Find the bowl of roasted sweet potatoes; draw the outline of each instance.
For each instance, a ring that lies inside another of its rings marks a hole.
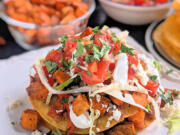
[[[86,27],[89,18],[93,12],[95,8],[95,0],[5,0],[0,3],[0,15],[1,19],[5,21],[8,25],[9,30],[17,43],[27,50],[35,49],[40,47],[59,44],[59,37],[66,34],[73,35],[82,32]]]

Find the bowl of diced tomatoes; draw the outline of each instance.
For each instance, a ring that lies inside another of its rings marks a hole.
[[[95,8],[95,0],[5,0],[0,3],[0,18],[6,22],[11,33],[17,43],[22,47],[27,50],[35,49],[41,47],[59,44],[59,37],[66,34],[73,35],[82,32],[86,28],[89,18],[93,12]]]
[[[142,25],[150,23],[154,21],[158,21],[165,17],[168,12],[170,9],[172,4],[172,0],[99,0],[103,8],[108,15],[115,20],[122,23],[133,25]]]

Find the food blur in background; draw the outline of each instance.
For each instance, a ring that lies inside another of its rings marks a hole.
[[[162,4],[167,2],[170,0],[112,0],[113,2],[117,2],[122,4],[131,5],[148,6],[157,5],[158,4]]]
[[[125,24],[136,25],[142,25],[151,23],[155,21],[158,21],[165,17],[168,12],[169,12],[170,8],[171,8],[172,2],[171,0],[99,0],[100,2],[100,3],[107,14],[112,18],[117,21]]]
[[[160,24],[153,34],[153,38],[155,42],[163,48],[167,53],[167,54],[179,63],[180,63],[180,30],[180,0],[175,0],[173,4],[173,8],[177,11],[174,13],[173,13],[169,16],[167,18],[162,24]]]
[[[50,45],[54,45],[59,43],[58,38],[64,34],[68,34],[72,35],[81,32],[86,26],[91,13],[92,13],[95,7],[94,2],[95,1],[89,0],[35,0],[9,0],[4,2],[5,8],[5,12],[9,18],[17,21],[17,26],[11,24],[9,28],[11,33],[19,44],[28,44],[36,47]],[[28,23],[27,25],[18,25],[19,22]],[[28,24],[33,24],[34,28],[29,26]],[[28,49],[32,47],[26,47],[24,48]]]

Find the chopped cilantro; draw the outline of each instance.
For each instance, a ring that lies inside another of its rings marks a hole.
[[[152,81],[156,81],[157,80],[157,76],[155,75],[153,75],[148,78]]]
[[[159,62],[158,61],[154,61],[153,63],[155,67],[158,71],[161,71],[161,66]]]
[[[171,69],[167,71],[166,72],[167,75],[173,72],[173,69]]]
[[[86,55],[85,60],[87,64],[88,64],[94,61],[94,56],[90,54],[91,55]]]
[[[93,33],[97,34],[101,34],[99,27],[100,26],[97,26],[93,28],[92,31]]]
[[[94,96],[89,96],[90,99],[94,98],[92,97]]]
[[[82,40],[82,38],[74,38],[70,40],[73,42],[81,42]]]
[[[89,71],[87,71],[87,74],[90,76],[92,76],[92,73]]]
[[[64,48],[66,41],[67,43],[68,37],[67,35],[63,35],[60,39],[60,43],[62,44],[62,48]]]
[[[92,35],[90,38],[90,40],[94,40],[95,36],[96,35]]]
[[[74,65],[73,61],[69,61],[68,63],[67,59],[66,61],[62,55],[61,56],[61,60],[63,64],[63,67],[68,70]],[[61,71],[62,71],[62,70],[61,69]]]
[[[101,28],[103,29],[107,29],[110,28],[106,25],[105,25]]]
[[[61,101],[61,103],[68,103],[69,99],[68,97],[63,97]]]
[[[161,98],[163,99],[165,103],[169,103],[171,106],[173,103],[172,92],[170,91],[169,90],[164,93],[163,92],[161,89],[159,89]]]
[[[75,79],[71,78],[69,79],[55,88],[57,90],[62,90],[66,87],[73,82],[73,80]]]
[[[122,44],[121,43],[121,47],[120,52],[125,53],[129,53],[130,55],[134,55],[132,51],[135,49],[131,48],[130,48]]]
[[[47,69],[49,74],[53,74],[57,69],[58,68],[58,64],[50,60],[47,60],[45,63]]]
[[[74,55],[75,59],[76,58],[80,56],[84,53],[84,45],[82,43],[78,42],[77,41],[77,46],[76,51]]]

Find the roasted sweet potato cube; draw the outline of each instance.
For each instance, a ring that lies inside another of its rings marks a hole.
[[[132,123],[125,123],[121,125],[119,125],[113,128],[109,131],[109,135],[136,135],[136,130],[135,132],[134,124]]]
[[[79,95],[74,99],[72,108],[75,114],[78,116],[82,114],[88,110],[89,110],[90,106],[89,107],[89,103],[85,95],[81,94]]]
[[[38,121],[39,119],[39,115],[35,110],[27,109],[28,110],[24,110],[21,116],[21,119],[20,124],[22,128],[29,130],[36,130],[37,128]]]
[[[92,105],[93,103],[92,107],[93,109],[101,111],[100,112],[102,117],[104,115],[108,106],[110,102],[110,100],[104,96],[101,96],[99,100],[101,101],[97,101],[97,97],[95,95],[92,100]]]
[[[68,74],[59,70],[57,70],[53,75],[54,78],[61,84],[68,80],[70,77]]]

